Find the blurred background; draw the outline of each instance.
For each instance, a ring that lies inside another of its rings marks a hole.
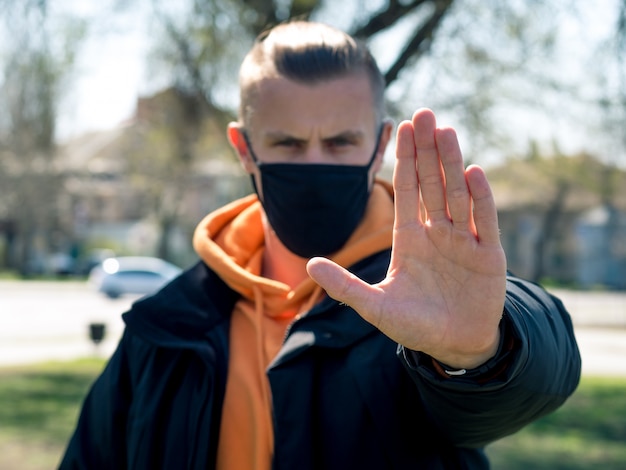
[[[509,269],[525,278],[580,288],[626,289],[626,1],[500,0],[348,0],[344,1],[280,0],[105,0],[96,2],[73,0],[0,0],[0,271],[20,277],[55,276],[83,276],[107,254],[155,256],[184,267],[195,260],[189,241],[193,228],[207,212],[252,190],[225,139],[225,125],[237,115],[237,68],[256,35],[269,25],[294,17],[307,17],[333,24],[368,42],[387,78],[389,115],[397,122],[410,116],[418,106],[434,108],[441,124],[457,127],[467,163],[484,165],[495,189]],[[388,154],[386,172],[390,175],[394,155]]]
[[[397,123],[425,105],[436,112],[440,125],[457,128],[466,162],[484,166],[494,189],[509,270],[523,277],[542,283],[562,298],[572,315],[583,358],[583,382],[561,411],[488,448],[496,469],[626,469],[626,159],[626,0],[175,0],[0,0],[0,469],[54,469],[71,434],[82,399],[117,344],[124,327],[121,315],[134,301],[197,260],[190,243],[194,228],[208,212],[252,190],[226,140],[226,124],[236,118],[238,66],[257,35],[267,27],[290,18],[307,17],[337,26],[368,42],[386,77],[388,113]],[[394,160],[391,142],[383,173],[390,177]]]

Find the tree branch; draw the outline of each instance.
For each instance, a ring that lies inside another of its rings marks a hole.
[[[439,0],[435,2],[435,9],[431,16],[421,28],[417,30],[398,57],[385,74],[385,78],[387,86],[398,78],[400,72],[411,58],[415,57],[419,57],[427,53],[431,46],[433,38],[437,29],[440,25],[447,12],[451,7],[455,0]]]

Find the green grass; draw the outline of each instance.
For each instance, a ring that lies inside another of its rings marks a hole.
[[[595,378],[585,377],[577,391],[563,407],[556,412],[532,424],[516,434],[490,445],[487,450],[495,470],[532,470],[626,469],[626,378]],[[81,402],[89,387],[104,365],[100,358],[77,361],[0,369],[0,470],[48,470],[56,467],[75,424]]]
[[[90,385],[102,369],[104,362],[99,359],[87,359],[66,363],[53,363],[30,366],[0,369],[0,470],[19,470],[54,469],[58,464],[62,453],[76,422],[80,404]]]
[[[533,423],[514,435],[497,442],[486,448],[494,469],[521,470],[533,469],[568,470],[597,469],[609,470],[626,469],[626,378],[598,378],[584,377],[576,393],[556,412]]]

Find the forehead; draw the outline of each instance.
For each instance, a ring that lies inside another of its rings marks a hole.
[[[325,133],[340,132],[350,130],[370,132],[376,127],[376,115],[372,89],[366,74],[355,74],[312,84],[296,82],[283,77],[266,77],[257,83],[249,104],[249,124],[253,132],[283,132],[294,135],[307,134],[317,131]]]

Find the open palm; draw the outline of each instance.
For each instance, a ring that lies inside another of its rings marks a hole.
[[[315,258],[308,263],[309,274],[334,298],[351,306],[364,318],[394,340],[410,349],[422,351],[451,366],[462,368],[475,367],[488,359],[495,353],[498,342],[498,325],[504,308],[506,261],[500,241],[495,202],[483,170],[476,166],[464,167],[455,131],[450,128],[437,129],[434,113],[424,108],[415,113],[412,120],[402,122],[397,130],[396,161],[393,181],[395,196],[395,220],[391,260],[386,279],[371,286],[327,259]]]

